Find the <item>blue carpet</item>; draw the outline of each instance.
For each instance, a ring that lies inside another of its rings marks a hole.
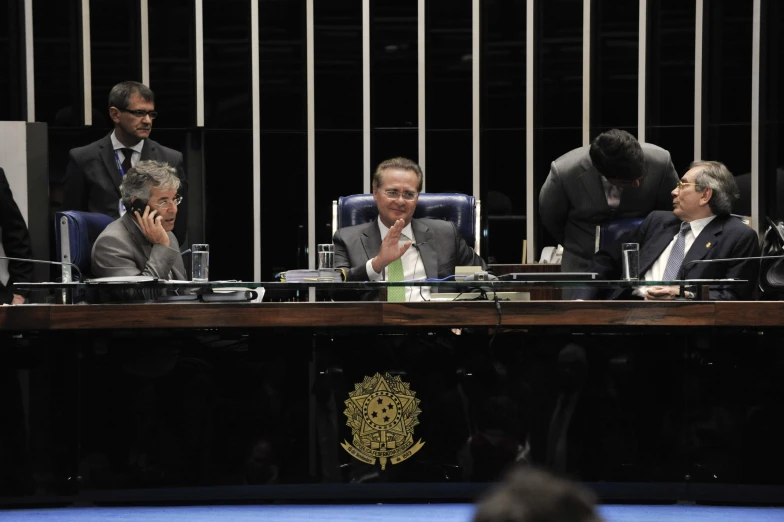
[[[375,505],[296,505],[168,507],[76,508],[66,508],[23,510],[0,510],[0,520],[18,522],[48,521],[81,522],[129,522],[133,521],[154,522],[214,522],[221,521],[244,522],[272,521],[293,522],[337,521],[356,522],[412,522],[416,521],[439,522],[470,522],[474,509],[473,505],[465,504],[404,505],[398,504]],[[742,521],[747,522],[784,522],[784,508],[717,507],[689,505],[657,506],[633,505],[604,505],[599,508],[606,522],[691,522],[695,521],[718,522]]]

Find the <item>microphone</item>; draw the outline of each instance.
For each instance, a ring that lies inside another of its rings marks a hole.
[[[726,262],[737,261],[756,260],[775,259],[779,259],[784,258],[784,255],[776,255],[772,256],[756,256],[748,257],[726,258],[722,258],[703,260],[692,260],[688,262],[683,265],[685,267],[691,264],[702,264],[711,263]]]
[[[5,259],[15,261],[35,263],[53,265],[64,267],[66,266],[75,268],[79,276],[80,281],[82,276],[80,269],[76,264],[68,262],[60,262],[30,259],[12,257],[4,256],[0,256],[0,259]],[[70,280],[70,273],[68,273],[69,282]],[[68,282],[67,280],[62,282]]]

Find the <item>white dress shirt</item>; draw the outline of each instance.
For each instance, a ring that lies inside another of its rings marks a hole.
[[[677,240],[680,230],[678,230],[674,235],[672,240],[662,253],[652,265],[650,269],[643,274],[643,280],[648,281],[661,281],[664,273],[672,250]],[[716,216],[709,217],[695,220],[690,222],[690,229],[685,235],[684,258],[700,233]],[[635,289],[634,294],[643,297],[645,296],[647,287],[642,286]]]
[[[125,161],[125,155],[122,149],[132,149],[133,151],[131,159],[131,166],[135,167],[140,160],[142,151],[144,144],[144,139],[132,147],[127,147],[118,140],[114,130],[110,136],[114,152],[116,152],[120,165]],[[120,216],[124,215],[126,211],[121,200],[119,203],[119,208]]]
[[[412,245],[403,255],[401,259],[403,266],[404,276],[404,280],[425,280],[427,277],[424,265],[418,249],[413,246],[416,242],[411,224],[412,223],[408,223],[402,232],[399,241],[399,247],[409,240],[412,240]],[[406,293],[405,298],[406,302],[419,301],[430,301],[430,287],[423,287],[405,287]],[[366,269],[369,281],[379,281],[386,280],[386,267],[379,273],[375,272],[372,266],[372,258],[366,262]],[[377,218],[377,220],[382,242],[390,230]]]
[[[618,207],[620,203],[620,199],[623,193],[623,189],[614,185],[607,180],[608,179],[601,175],[602,182],[604,189],[607,202],[609,207],[614,209]]]

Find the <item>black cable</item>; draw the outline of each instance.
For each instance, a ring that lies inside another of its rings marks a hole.
[[[501,330],[502,318],[502,311],[500,306],[500,302],[498,296],[498,292],[494,290],[494,301],[496,309],[498,316],[498,321],[495,329],[493,335],[492,335],[488,345],[488,350],[490,350],[492,355],[492,346],[497,334]]]

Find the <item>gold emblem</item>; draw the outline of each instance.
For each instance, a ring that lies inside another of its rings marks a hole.
[[[421,439],[414,444],[413,429],[418,424],[419,400],[415,398],[415,392],[410,390],[410,384],[402,382],[399,376],[383,375],[377,373],[372,377],[365,377],[362,383],[355,384],[355,391],[349,393],[349,399],[344,402],[347,408],[344,412],[347,418],[347,424],[352,430],[353,440],[351,445],[345,439],[341,446],[355,458],[373,466],[377,457],[383,471],[389,459],[393,465],[399,463],[409,458],[421,449],[424,443]]]
[[[706,243],[706,248],[710,248],[711,246],[711,242],[707,242],[709,243]]]

